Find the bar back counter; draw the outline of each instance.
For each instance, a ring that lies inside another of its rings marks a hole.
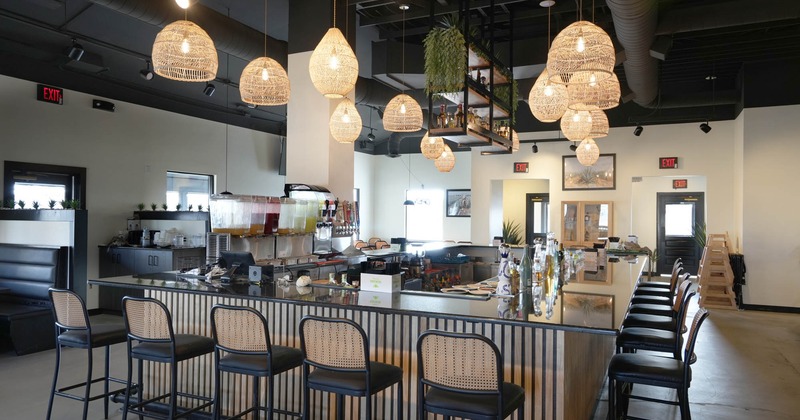
[[[211,336],[210,311],[215,303],[254,307],[266,316],[273,344],[300,347],[298,327],[301,318],[306,315],[351,319],[363,327],[369,339],[370,351],[373,360],[400,366],[404,370],[403,385],[404,402],[395,402],[393,388],[378,394],[373,404],[374,419],[392,419],[398,403],[402,403],[407,418],[416,418],[417,384],[416,340],[421,333],[429,329],[477,333],[490,338],[503,354],[505,381],[521,385],[526,390],[525,413],[530,419],[586,419],[591,417],[603,386],[606,368],[613,353],[619,317],[609,316],[615,323],[606,328],[589,327],[592,313],[586,311],[587,318],[576,322],[561,309],[564,297],[559,295],[553,317],[535,316],[529,301],[524,301],[521,309],[518,301],[490,297],[417,292],[375,293],[325,287],[297,287],[293,284],[284,287],[271,283],[262,285],[236,284],[217,286],[171,273],[105,278],[89,282],[95,285],[144,289],[144,295],[161,300],[172,312],[175,332]],[[213,395],[213,357],[208,355],[196,363],[181,367],[179,381],[190,393]],[[276,377],[275,407],[299,413],[301,407],[302,385],[300,369]],[[223,413],[234,413],[250,406],[251,386],[246,378],[232,377],[225,379]],[[626,302],[645,264],[643,259],[636,264],[617,263],[614,272],[614,290],[619,302]],[[334,418],[336,401],[332,395],[311,392],[312,419]],[[370,418],[363,411],[364,399],[346,399],[346,419]],[[145,374],[162,389],[167,386],[169,379],[166,369],[159,366],[148,366]],[[579,285],[568,284],[563,289],[580,291]],[[161,389],[145,390],[145,395],[156,394]],[[565,324],[562,320],[573,320],[574,325]]]

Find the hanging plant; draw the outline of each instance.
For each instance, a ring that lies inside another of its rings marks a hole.
[[[466,53],[466,41],[459,28],[458,19],[453,15],[443,17],[439,25],[433,28],[424,39],[425,55],[424,69],[426,80],[425,90],[427,95],[462,91],[467,72]]]
[[[496,96],[502,100],[508,105],[512,108],[513,116],[512,120],[512,124],[515,123],[517,111],[519,94],[518,90],[517,79],[512,79],[512,84],[499,85],[494,88],[494,92]]]

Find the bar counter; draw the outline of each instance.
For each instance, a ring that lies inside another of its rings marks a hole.
[[[369,338],[371,359],[400,366],[406,371],[403,379],[404,411],[406,418],[416,418],[417,370],[416,340],[420,333],[430,328],[482,334],[493,340],[501,351],[504,362],[504,380],[518,384],[526,390],[525,414],[530,419],[586,419],[591,417],[603,386],[606,367],[614,351],[615,329],[561,324],[561,310],[557,306],[550,321],[527,310],[509,311],[507,299],[410,292],[387,294],[326,287],[297,287],[292,283],[285,287],[270,283],[264,285],[238,284],[216,286],[191,278],[185,278],[174,272],[134,276],[124,276],[91,280],[89,284],[144,289],[145,295],[163,301],[171,311],[176,333],[211,335],[209,315],[211,307],[217,303],[255,307],[267,317],[273,344],[300,347],[298,325],[301,318],[309,314],[352,319],[364,328]],[[299,412],[302,387],[300,369],[276,377],[276,407]],[[179,379],[195,393],[212,395],[213,358],[210,354],[194,365],[183,368]],[[250,385],[246,379],[227,379],[224,412],[233,413],[249,406]],[[391,419],[396,411],[392,389],[376,395],[374,419]],[[327,394],[312,393],[313,418],[334,418],[334,399]],[[346,419],[363,419],[363,400],[347,398],[346,403]],[[160,366],[150,366],[146,372],[165,387],[168,375]],[[575,288],[570,283],[565,289]]]

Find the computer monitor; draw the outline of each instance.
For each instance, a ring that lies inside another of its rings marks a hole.
[[[220,251],[219,266],[223,268],[233,268],[234,272],[229,272],[228,275],[247,275],[249,266],[255,265],[255,261],[253,255],[249,252]]]

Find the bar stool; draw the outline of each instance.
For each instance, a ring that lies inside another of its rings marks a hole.
[[[683,361],[656,355],[627,353],[614,355],[609,364],[608,371],[609,419],[634,418],[627,416],[628,399],[636,399],[679,406],[682,420],[687,420],[691,418],[689,406],[688,395],[691,379],[691,364],[686,362],[693,354],[699,328],[708,316],[708,311],[701,307],[695,314],[689,333],[684,352]],[[637,383],[652,386],[676,389],[678,401],[666,400],[634,395],[632,395],[632,385]]]
[[[684,318],[684,313],[688,308],[688,302],[692,295],[686,292],[691,286],[691,282],[687,280],[683,283],[684,287],[680,289],[671,310],[671,314],[667,316],[661,315],[654,315],[646,313],[627,313],[621,325],[622,329],[634,327],[638,327],[680,331],[684,327],[679,320]]]
[[[638,295],[635,290],[629,304],[649,304],[670,305],[674,304],[676,291],[677,286],[689,278],[690,274],[682,271],[682,268],[678,268],[678,273],[674,275],[676,288],[668,289],[655,289],[651,288]],[[663,292],[655,293],[650,293],[655,290],[660,290]]]
[[[517,410],[517,418],[521,420],[525,418],[524,414],[525,392],[523,388],[515,384],[504,382],[501,356],[497,346],[490,340],[482,335],[450,332],[435,330],[428,330],[421,334],[417,342],[418,368],[418,388],[417,395],[418,419],[424,419],[426,413],[442,414],[446,419],[451,416],[481,420],[495,419],[502,420]]]
[[[255,412],[255,419],[259,418],[260,410],[266,411],[268,420],[272,420],[274,412],[299,416],[299,414],[286,411],[273,409],[274,393],[274,376],[303,365],[303,354],[299,349],[271,344],[268,327],[264,316],[253,308],[222,305],[213,305],[211,312],[212,333],[215,345],[215,378],[214,419],[220,419],[221,372],[226,372],[253,376],[253,405],[246,410],[228,419],[240,418],[251,412]],[[267,377],[268,387],[266,406],[260,406],[260,377]]]
[[[125,380],[109,377],[109,354],[111,345],[125,342],[126,338],[125,328],[122,322],[114,323],[91,323],[82,298],[73,291],[50,288],[49,294],[53,307],[55,323],[56,349],[56,363],[52,386],[48,404],[47,419],[51,419],[54,397],[59,396],[83,402],[83,420],[87,418],[89,402],[102,398],[104,399],[104,418],[108,418],[109,397],[122,392],[125,388],[109,391],[109,382],[124,384]],[[88,364],[86,381],[61,388],[57,388],[62,356],[62,347],[69,347],[87,350]],[[105,346],[104,376],[93,379],[93,349]],[[100,381],[104,383],[103,393],[91,397],[91,385]],[[79,396],[66,392],[80,387],[84,387],[84,396]]]
[[[122,299],[123,316],[127,333],[128,367],[127,386],[123,411],[123,420],[127,419],[128,412],[141,416],[164,419],[172,419],[183,417],[213,405],[213,399],[195,395],[177,392],[177,367],[179,362],[214,352],[214,342],[210,337],[188,334],[174,334],[171,316],[165,305],[156,299],[148,298],[136,298],[127,296]],[[170,392],[143,401],[143,361],[166,363],[170,364]],[[130,398],[132,383],[133,358],[138,360],[139,398],[137,403],[131,405]],[[165,416],[146,410],[146,405],[169,398],[168,416]],[[204,402],[194,407],[178,412],[177,400],[179,396]]]
[[[395,384],[397,388],[397,419],[403,419],[402,368],[393,365],[370,361],[368,340],[363,329],[355,322],[345,319],[331,319],[307,315],[302,318],[299,325],[301,345],[303,356],[303,380],[304,384],[303,399],[303,419],[308,420],[310,413],[310,389],[337,394],[337,418],[342,420],[344,413],[344,395],[366,397],[366,416],[362,415],[362,419],[371,418],[372,409],[371,396]]]

